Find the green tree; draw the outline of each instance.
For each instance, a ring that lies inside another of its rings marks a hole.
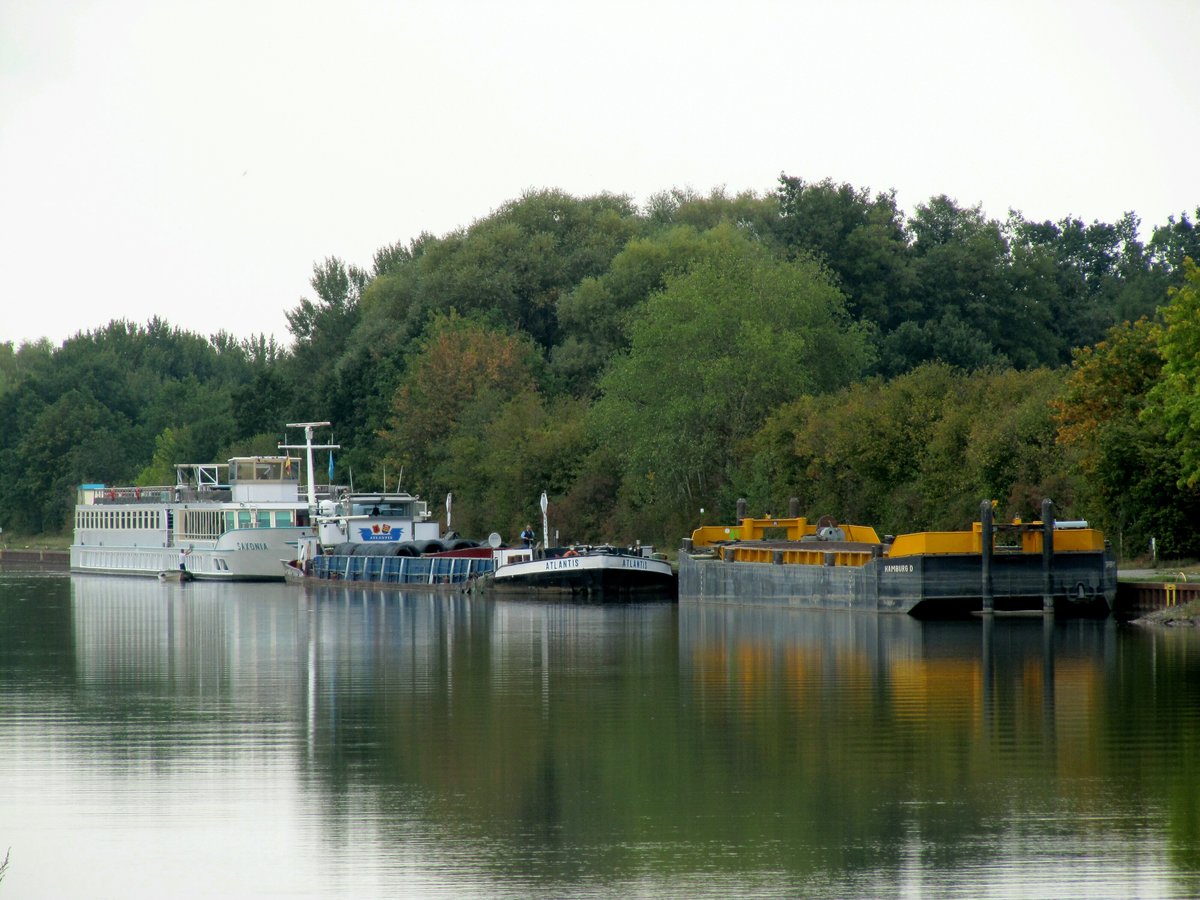
[[[369,278],[366,272],[335,257],[330,257],[315,265],[310,283],[318,299],[301,298],[299,305],[285,314],[294,340],[283,374],[294,398],[292,413],[307,421],[318,414],[314,410],[321,410],[320,417],[343,423],[354,421],[359,398],[342,386],[336,367],[350,345],[351,335],[360,318],[359,300]]]
[[[1165,430],[1166,437],[1179,451],[1181,468],[1179,482],[1179,488],[1194,488],[1200,485],[1200,268],[1189,258],[1184,261],[1185,283],[1181,288],[1171,290],[1169,302],[1162,309],[1163,328],[1159,335],[1158,346],[1163,362],[1161,376],[1149,393],[1149,404],[1146,415],[1160,422]]]
[[[1147,549],[1150,538],[1155,538],[1163,554],[1170,556],[1195,555],[1200,549],[1200,492],[1178,484],[1184,477],[1178,445],[1168,439],[1165,418],[1148,409],[1150,395],[1163,383],[1162,325],[1143,319],[1111,328],[1103,341],[1078,351],[1063,391],[1055,404],[1059,443],[1071,453],[1081,473],[1085,512],[1111,535],[1122,556],[1134,556]]]
[[[674,188],[651,195],[646,204],[644,214],[652,233],[682,227],[689,228],[697,232],[709,231],[722,226],[731,226],[754,240],[770,241],[776,231],[779,214],[777,202],[771,196],[762,196],[752,191],[745,191],[731,197],[723,188],[715,188],[706,197],[689,188]]]
[[[176,465],[191,461],[195,461],[185,449],[190,443],[187,426],[182,429],[167,428],[156,437],[153,457],[147,466],[140,471],[133,482],[141,487],[174,485],[176,481]]]
[[[1165,290],[1165,280],[1151,271],[1152,260],[1138,238],[1139,220],[1130,212],[1115,223],[1094,222],[1089,225],[1069,216],[1056,222],[1029,222],[1013,212],[1004,231],[1011,245],[1014,288],[1020,295],[1039,298],[1050,310],[1050,326],[1058,345],[1059,362],[1066,362],[1071,350],[1098,342],[1106,329],[1119,322],[1152,314]]]
[[[966,370],[1011,365],[1023,368],[1056,361],[1058,345],[1050,329],[1051,311],[1038,293],[1014,291],[1009,269],[1008,245],[998,222],[985,218],[979,206],[966,208],[941,195],[918,207],[908,226],[914,237],[912,271],[915,283],[907,321],[884,337],[882,352],[884,372],[899,373],[922,361],[937,359]]]
[[[1166,225],[1155,228],[1147,248],[1153,266],[1169,276],[1185,273],[1185,259],[1200,260],[1200,231],[1185,212],[1177,219],[1170,215]],[[1196,208],[1195,215],[1200,219],[1200,208]]]
[[[452,313],[437,319],[411,359],[392,401],[391,418],[378,437],[389,467],[397,471],[403,466],[427,493],[470,492],[478,485],[448,484],[441,466],[452,457],[447,446],[465,423],[473,423],[506,398],[537,387],[536,371],[541,359],[529,338],[493,330],[482,322]]]
[[[25,433],[12,455],[2,462],[6,473],[16,469],[16,477],[7,483],[5,519],[14,526],[29,533],[58,532],[69,526],[77,486],[86,482],[112,483],[129,471],[128,446],[121,438],[128,424],[84,390],[72,389],[45,407]]]
[[[878,193],[872,198],[867,189],[834,183],[830,178],[812,184],[796,177],[781,175],[776,192],[779,215],[775,229],[781,240],[793,252],[804,252],[822,259],[834,274],[847,297],[847,307],[851,314],[872,321],[882,329],[892,329],[911,313],[909,297],[913,287],[909,239],[901,213],[896,205],[894,192]]]
[[[526,332],[545,350],[558,341],[557,306],[559,299],[585,278],[601,275],[614,257],[641,226],[628,198],[604,194],[578,199],[559,191],[530,192],[463,230],[426,246],[420,256],[419,307],[427,314],[455,309],[464,314],[484,311],[508,330]]]
[[[1061,375],[1047,370],[1003,370],[965,374],[940,363],[927,363],[891,380],[870,379],[829,395],[802,398],[777,409],[759,432],[742,447],[739,470],[748,489],[747,497],[760,510],[781,509],[789,497],[797,496],[805,513],[814,518],[825,514],[892,532],[960,527],[975,518],[981,497],[994,497],[1003,503],[1002,516],[1027,516],[1038,511],[1042,497],[1050,496],[1068,509],[1072,496],[1064,462],[1055,445],[1054,419],[1049,404],[1061,386]]]
[[[587,531],[592,520],[565,500],[592,448],[585,428],[587,403],[569,398],[547,399],[530,386],[510,393],[483,394],[465,409],[457,427],[443,444],[445,452],[437,467],[437,477],[455,491],[456,507],[463,510],[455,526],[466,534],[481,535],[494,529],[513,539],[523,525],[540,517],[538,498],[546,490],[553,506],[552,525],[565,539],[596,540],[613,536]],[[605,506],[611,506],[611,496]]]
[[[670,275],[686,272],[693,263],[727,247],[749,247],[756,244],[751,237],[728,222],[718,222],[712,229],[701,232],[691,225],[670,226],[647,237],[633,239],[614,257],[607,271],[602,276],[586,278],[558,302],[558,316],[562,339],[552,350],[551,367],[571,392],[578,396],[594,396],[597,381],[613,355],[629,348],[629,323],[653,293],[661,291]]]
[[[624,493],[639,514],[655,516],[659,536],[674,533],[695,514],[692,508],[711,503],[728,481],[735,444],[758,429],[773,407],[807,393],[833,390],[858,376],[869,362],[868,339],[845,313],[843,298],[819,264],[803,259],[788,264],[771,259],[765,251],[748,246],[723,248],[682,274],[667,277],[666,288],[649,300],[632,322],[630,350],[617,358],[601,382],[602,394],[594,409],[593,427],[598,441],[620,448],[623,458]]]

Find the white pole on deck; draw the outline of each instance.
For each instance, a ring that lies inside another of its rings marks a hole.
[[[329,427],[331,422],[312,422],[308,423],[287,423],[286,428],[303,428],[305,433],[305,445],[290,445],[282,443],[278,445],[279,449],[301,449],[306,451],[307,475],[307,500],[311,514],[315,515],[316,511],[315,477],[313,451],[317,449],[341,449],[339,445],[330,444],[318,445],[313,444],[313,429],[320,427]]]
[[[547,515],[548,505],[548,500],[546,492],[542,491],[540,498],[540,508],[542,513],[543,535],[543,548],[549,547],[548,532],[548,519]]]

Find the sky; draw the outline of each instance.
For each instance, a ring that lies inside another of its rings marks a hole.
[[[640,0],[318,1],[0,0],[0,341],[62,340],[122,318],[142,325],[154,316],[199,335],[270,336],[290,344],[285,313],[310,296],[313,265],[332,255],[366,268],[380,247],[463,228],[530,190],[557,188],[579,197],[606,191],[640,203],[667,189],[771,192],[781,174],[893,191],[905,213],[941,193],[1002,220],[1012,208],[1030,219],[1112,221],[1133,210],[1149,230],[1200,206],[1200,81],[1193,66],[1200,24],[1198,0],[821,0]]]

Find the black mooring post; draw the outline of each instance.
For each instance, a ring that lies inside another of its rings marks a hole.
[[[993,536],[993,512],[990,500],[983,500],[980,508],[981,526],[981,588],[982,612],[986,615],[994,614],[994,605],[992,575]]]
[[[1042,517],[1042,557],[1043,579],[1043,613],[1054,613],[1054,606],[1052,571],[1054,549],[1053,545],[1054,531],[1053,506],[1051,499],[1047,498],[1042,501],[1041,513]]]

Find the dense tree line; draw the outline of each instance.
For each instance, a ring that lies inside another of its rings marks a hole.
[[[1061,513],[1097,519],[1134,554],[1151,535],[1175,553],[1200,554],[1200,463],[1196,440],[1200,304],[1192,259],[1200,259],[1200,236],[1187,214],[1152,229],[1144,242],[1132,212],[1117,222],[1028,221],[1014,211],[1002,222],[939,195],[906,216],[891,194],[783,175],[773,192],[663,192],[640,209],[624,196],[531,192],[463,229],[381,248],[366,269],[331,256],[313,266],[312,294],[287,313],[293,344],[185,334],[163,322],[115,322],[62,344],[0,344],[0,525],[31,532],[64,529],[79,482],[169,482],[173,465],[272,450],[286,421],[328,418],[341,445],[341,481],[352,471],[357,486],[403,486],[433,499],[453,490],[459,530],[516,532],[547,490],[559,531],[572,538],[676,540],[700,520],[728,518],[739,495],[759,511],[781,509],[796,495],[806,512],[869,522],[889,531],[962,526],[985,496],[998,498],[1008,515],[1032,515],[1042,495],[1055,498]]]

